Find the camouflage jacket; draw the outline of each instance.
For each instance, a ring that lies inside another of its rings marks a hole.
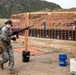
[[[10,30],[12,29],[10,29],[5,26],[1,29],[1,31],[0,40],[5,41],[3,42],[8,43],[9,46],[11,43],[11,37],[8,37],[9,33],[10,35],[12,31]]]

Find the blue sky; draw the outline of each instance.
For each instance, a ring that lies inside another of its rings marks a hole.
[[[65,9],[66,7],[66,9],[75,7],[76,9],[76,0],[46,0],[46,1],[55,3],[59,5],[63,8]]]

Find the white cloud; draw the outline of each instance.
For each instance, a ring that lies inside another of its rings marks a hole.
[[[76,0],[45,0],[47,1],[55,3],[59,5],[63,8],[69,8],[76,7]]]

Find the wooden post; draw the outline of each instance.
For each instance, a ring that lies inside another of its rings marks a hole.
[[[28,50],[28,30],[26,30],[25,33],[25,52],[29,51]]]
[[[75,62],[76,60],[76,47],[75,45],[74,51],[75,57],[74,55],[75,58]]]
[[[28,30],[25,30],[25,52],[29,51],[28,50]],[[26,21],[26,26],[24,27],[28,27],[28,14],[27,12]]]

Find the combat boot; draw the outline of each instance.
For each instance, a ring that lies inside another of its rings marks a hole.
[[[4,65],[2,64],[0,64],[0,68],[3,70],[4,69]]]
[[[13,70],[9,71],[9,74],[15,74],[15,72],[16,71]]]

